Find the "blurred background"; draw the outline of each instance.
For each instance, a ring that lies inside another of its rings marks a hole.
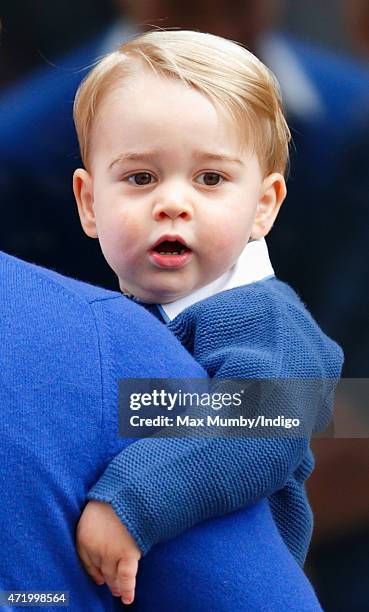
[[[233,0],[186,0],[76,0],[72,3],[41,0],[2,0],[0,11],[2,29],[0,61],[0,249],[80,279],[117,289],[116,284],[102,257],[97,243],[85,237],[80,228],[71,187],[71,175],[80,162],[72,120],[73,95],[89,64],[104,53],[114,49],[136,31],[153,25],[198,29],[229,37],[248,46],[274,71],[280,82],[293,138],[289,194],[268,241],[275,272],[297,290],[323,329],[343,346],[346,357],[344,375],[351,378],[369,378],[369,45],[369,0]],[[315,531],[306,569],[327,612],[364,612],[369,611],[369,439],[357,438],[317,439],[312,442],[317,467],[307,486],[315,516]],[[346,413],[369,419],[368,397],[348,399]]]
[[[0,86],[25,74],[48,59],[55,58],[72,48],[81,44],[96,35],[113,22],[116,12],[113,0],[100,1],[78,0],[69,3],[57,0],[51,3],[46,0],[1,0],[2,36],[2,51],[0,59]],[[360,24],[360,19],[354,26],[352,15],[353,3],[348,0],[326,0],[322,2],[318,0],[284,0],[279,19],[284,30],[311,42],[318,43],[331,50],[354,55],[363,61],[367,61],[369,57],[369,41],[360,41],[358,29],[363,28],[363,39],[368,22]],[[369,11],[368,3],[363,0],[363,10]]]

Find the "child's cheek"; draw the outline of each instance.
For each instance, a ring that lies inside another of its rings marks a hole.
[[[242,251],[247,241],[247,232],[243,231],[239,227],[237,231],[232,231],[226,227],[218,227],[218,229],[212,227],[212,231],[208,234],[213,236],[213,240],[207,242],[207,251],[206,255],[210,267],[216,271],[228,269],[237,259]]]
[[[118,218],[115,219],[113,225],[112,223],[111,231],[114,236],[114,241],[120,252],[123,251],[127,254],[137,250],[140,245],[145,244],[145,237],[142,224],[137,216],[131,214],[127,211],[121,211]]]
[[[212,241],[208,241],[206,250],[202,252],[201,265],[204,271],[212,275],[218,276],[224,272],[228,261],[229,241],[226,237],[218,236]]]
[[[219,226],[209,229],[208,236],[213,236],[210,241],[207,237],[205,244],[207,245],[208,255],[212,260],[216,260],[227,252],[230,248],[232,241],[232,237],[226,230],[225,232],[219,223]]]

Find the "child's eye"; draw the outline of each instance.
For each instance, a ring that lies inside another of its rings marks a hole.
[[[140,172],[127,177],[127,181],[134,184],[135,185],[139,186],[143,186],[148,185],[152,183],[154,178],[152,174],[148,172]]]
[[[211,186],[217,186],[223,182],[224,178],[219,174],[215,172],[204,172],[198,176],[196,180],[201,179],[199,178],[203,177],[203,181],[200,181],[202,185]]]

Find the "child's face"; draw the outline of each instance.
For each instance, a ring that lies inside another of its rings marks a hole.
[[[91,172],[77,170],[74,177],[74,189],[84,230],[91,236],[98,237],[106,260],[118,276],[121,289],[147,302],[167,303],[176,300],[213,281],[230,268],[239,256],[250,237],[259,238],[269,231],[284,196],[284,179],[278,174],[263,178],[257,157],[250,148],[241,147],[236,125],[202,94],[177,80],[160,77],[144,70],[135,79],[114,88],[103,100],[93,127],[90,152]]]

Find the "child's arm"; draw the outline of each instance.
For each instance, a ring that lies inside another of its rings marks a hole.
[[[288,479],[306,455],[309,445],[309,438],[256,438],[230,439],[209,438],[163,439],[145,439],[129,446],[110,463],[105,473],[89,494],[89,498],[109,503],[126,526],[144,555],[157,542],[176,536],[197,523],[244,507],[284,487]],[[261,288],[262,282],[256,290],[250,289],[253,298],[251,310],[247,300],[249,293],[236,292],[235,299],[239,321],[235,323],[230,316],[232,305],[222,299],[222,294],[213,297],[212,311],[203,308],[203,303],[196,304],[177,318],[170,327],[210,374],[219,378],[281,378],[306,377],[327,378],[338,377],[342,361],[341,351],[319,329],[303,308],[292,316],[286,305],[281,307],[278,300],[271,300],[269,293]],[[208,347],[209,331],[208,316],[216,333],[211,339],[211,351]]]
[[[131,445],[111,462],[105,473],[89,495],[90,499],[106,499],[107,503],[89,501],[81,517],[77,529],[77,549],[84,568],[97,584],[107,583],[113,595],[121,596],[124,604],[132,603],[134,599],[135,580],[141,555],[147,552],[154,544],[178,535],[201,521],[225,514],[251,504],[283,487],[292,468],[306,453],[308,446],[304,440],[298,439],[261,441],[255,439],[233,440],[219,439],[199,441],[184,440],[148,439]],[[133,471],[146,452],[158,455],[159,459],[145,475]],[[128,479],[119,475],[120,469],[124,475],[128,466],[132,468],[132,476]],[[109,482],[113,472],[118,473],[115,485]]]

